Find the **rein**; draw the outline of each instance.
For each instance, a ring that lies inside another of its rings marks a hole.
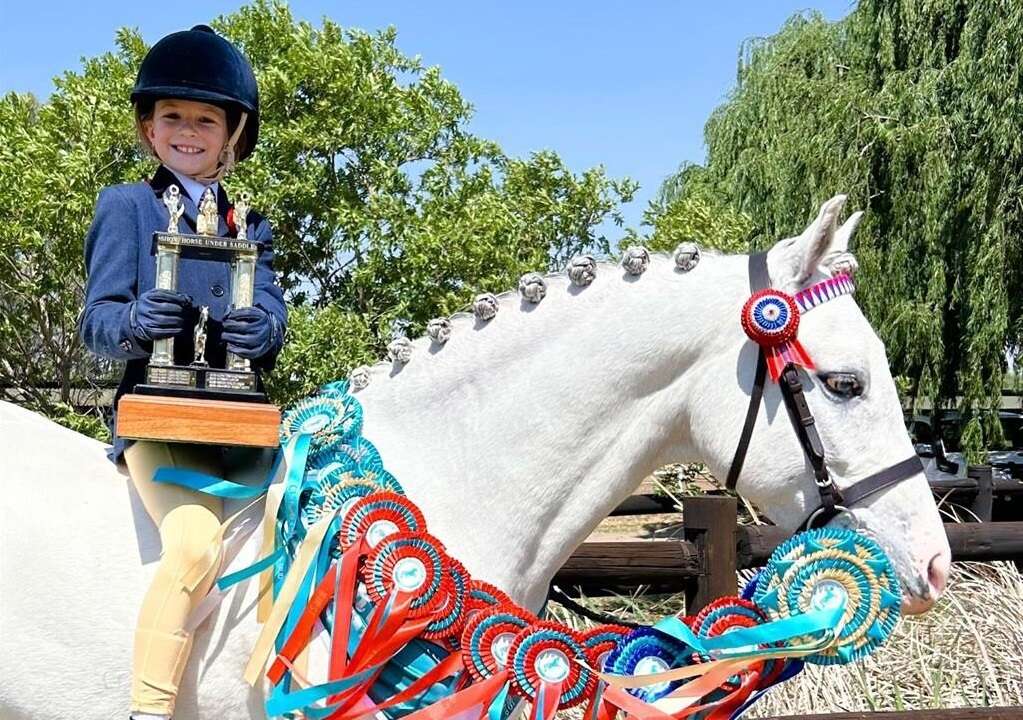
[[[790,361],[782,367],[779,385],[790,419],[806,458],[812,468],[820,502],[800,525],[799,530],[822,527],[857,503],[922,471],[922,462],[914,455],[860,480],[844,489],[840,489],[832,480],[826,464],[826,453],[816,428],[816,423],[805,397],[803,384],[797,365]],[[759,412],[767,377],[768,361],[765,348],[760,346],[752,391],[742,431],[726,481],[726,487],[734,492],[742,469]],[[749,276],[751,294],[770,287],[766,252],[749,255]],[[808,293],[808,297],[821,297],[815,285]],[[807,309],[812,309],[816,303],[810,302]],[[830,299],[826,294],[819,302]]]

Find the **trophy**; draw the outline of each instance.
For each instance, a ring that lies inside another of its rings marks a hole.
[[[193,333],[194,351],[192,361],[188,365],[175,364],[174,337],[154,340],[145,383],[136,385],[132,394],[125,394],[118,403],[117,435],[132,438],[237,445],[276,447],[280,413],[258,389],[257,378],[249,360],[227,351],[225,367],[212,367],[206,357],[208,306],[201,306]],[[178,222],[184,210],[177,185],[170,185],[162,196],[169,213],[168,230],[154,233],[156,256],[156,288],[176,290],[178,263],[182,257],[229,262],[231,269],[231,305],[236,308],[252,306],[257,251],[257,244],[248,241],[245,221],[249,206],[249,196],[243,193],[235,206],[235,214],[240,220],[236,238],[218,236],[218,201],[208,187],[201,199],[196,220],[196,235],[178,232]]]

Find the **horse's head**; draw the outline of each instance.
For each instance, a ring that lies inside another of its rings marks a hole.
[[[904,425],[903,417],[884,347],[850,294],[826,301],[801,315],[797,337],[814,363],[814,370],[799,370],[807,402],[821,440],[831,478],[840,490],[914,455],[914,450]],[[903,586],[905,612],[914,613],[926,611],[944,590],[950,566],[950,548],[922,468],[897,483],[856,502],[829,524],[853,527],[874,537],[891,557]],[[737,486],[738,492],[758,505],[774,522],[794,532],[821,501],[815,477],[789,417],[779,384],[768,379],[759,416]],[[780,241],[766,255],[771,287],[792,295],[830,277],[833,272],[853,272],[857,263],[848,250],[848,242],[862,214],[857,212],[839,227],[837,220],[846,199],[840,195],[824,204],[816,220],[799,236]],[[741,352],[737,372],[722,375],[720,381],[734,389],[727,401],[730,417],[744,417],[757,364],[757,347],[747,341]],[[704,445],[717,448],[718,473],[726,473],[738,435],[734,430],[727,441],[706,437]],[[735,309],[737,322],[743,297]]]

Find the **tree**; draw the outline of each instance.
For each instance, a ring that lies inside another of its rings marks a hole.
[[[838,192],[850,193],[850,207],[868,210],[857,236],[859,302],[887,344],[893,371],[913,379],[911,391],[943,402],[962,394],[967,417],[962,440],[972,457],[1001,438],[994,412],[1000,397],[1006,352],[1018,352],[1023,326],[1023,266],[1021,260],[1023,149],[1020,139],[1023,75],[1018,60],[1023,49],[1023,6],[993,2],[863,0],[845,20],[831,25],[815,14],[793,17],[776,36],[747,42],[740,55],[735,92],[712,115],[705,128],[708,151],[705,179],[736,210],[754,219],[759,247],[800,230],[822,200]]]
[[[274,226],[277,269],[289,300],[299,311],[271,388],[280,402],[379,354],[396,325],[417,333],[430,318],[464,306],[476,292],[511,288],[522,271],[552,268],[579,251],[608,253],[611,244],[594,229],[609,217],[621,224],[619,205],[633,198],[635,182],[609,179],[600,167],[573,174],[553,152],[541,152],[524,159],[507,157],[497,145],[467,131],[472,107],[438,70],[397,51],[395,29],[374,33],[345,29],[326,19],[320,28],[295,20],[285,4],[261,0],[213,23],[251,58],[261,87],[262,123],[259,148],[225,183],[233,194],[247,189]],[[11,93],[0,101],[0,215],[1,294],[4,312],[0,332],[0,384],[24,387],[55,381],[66,399],[71,387],[100,372],[74,333],[83,293],[82,244],[97,192],[103,185],[142,179],[154,168],[136,145],[127,99],[145,46],[136,30],[118,31],[115,51],[87,61],[81,73],[66,72],[45,104]],[[338,363],[331,368],[310,360],[310,339],[316,337],[320,354]],[[33,407],[55,411],[46,396],[28,398]],[[319,321],[339,332],[325,335]]]

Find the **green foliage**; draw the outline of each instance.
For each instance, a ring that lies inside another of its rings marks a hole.
[[[111,433],[105,421],[99,412],[83,412],[78,410],[66,403],[60,402],[47,409],[49,418],[55,422],[77,432],[104,442],[111,442]]]
[[[696,165],[684,164],[680,170],[662,186],[658,196],[644,213],[644,224],[653,226],[653,232],[647,244],[651,250],[670,251],[683,241],[694,241],[705,247],[713,248],[725,253],[741,253],[750,251],[750,235],[753,230],[753,221],[745,214],[734,210],[720,192],[713,186],[704,168]]]
[[[573,174],[553,152],[540,152],[523,159],[507,157],[496,144],[468,132],[471,106],[440,71],[398,51],[394,29],[373,33],[342,28],[327,19],[318,27],[295,21],[286,4],[259,0],[213,23],[251,57],[260,84],[262,112],[261,137],[256,151],[226,183],[230,191],[248,190],[274,227],[277,270],[297,318],[271,389],[282,400],[342,374],[356,360],[363,362],[386,345],[396,324],[418,333],[430,318],[463,307],[476,292],[508,290],[525,270],[547,270],[579,251],[609,253],[610,242],[594,230],[609,217],[621,225],[620,204],[632,198],[637,184],[608,178],[601,167]],[[81,73],[65,72],[45,103],[11,93],[0,101],[0,252],[0,383],[22,387],[57,383],[66,401],[70,387],[117,370],[90,358],[75,334],[83,289],[82,244],[100,187],[145,178],[155,169],[136,144],[128,95],[146,48],[137,30],[120,30],[115,51],[86,61]],[[29,402],[46,410],[45,393]]]
[[[364,317],[334,304],[320,308],[298,307],[293,309],[289,318],[288,340],[278,358],[275,370],[267,379],[266,390],[275,403],[286,406],[312,393],[327,382],[344,378],[353,367],[374,361],[374,348],[375,338]]]
[[[1018,354],[1023,334],[1023,207],[1019,201],[1023,175],[1023,143],[1020,138],[1023,79],[1023,6],[986,0],[966,4],[957,0],[863,0],[847,19],[831,25],[815,14],[793,17],[776,36],[747,42],[740,54],[737,89],[707,122],[708,163],[703,178],[736,210],[755,220],[759,247],[801,231],[825,199],[839,192],[850,194],[849,208],[868,210],[854,245],[860,264],[859,301],[887,345],[893,371],[912,379],[912,393],[946,401],[961,393],[969,420],[962,437],[973,461],[983,446],[998,444],[1000,428],[990,410],[997,407],[1006,352]]]
[[[87,61],[82,75],[68,73],[55,80],[55,90],[49,102],[40,105],[32,96],[9,94],[0,100],[0,219],[0,349],[0,385],[16,386],[30,393],[28,404],[60,414],[47,392],[32,392],[33,388],[56,384],[67,403],[71,386],[84,385],[86,376],[103,375],[107,367],[88,358],[75,331],[84,289],[82,246],[98,188],[139,172],[141,156],[134,145],[131,115],[125,112],[123,102],[134,79],[130,69],[142,48],[131,43],[129,34],[119,34],[120,54],[106,54]]]

